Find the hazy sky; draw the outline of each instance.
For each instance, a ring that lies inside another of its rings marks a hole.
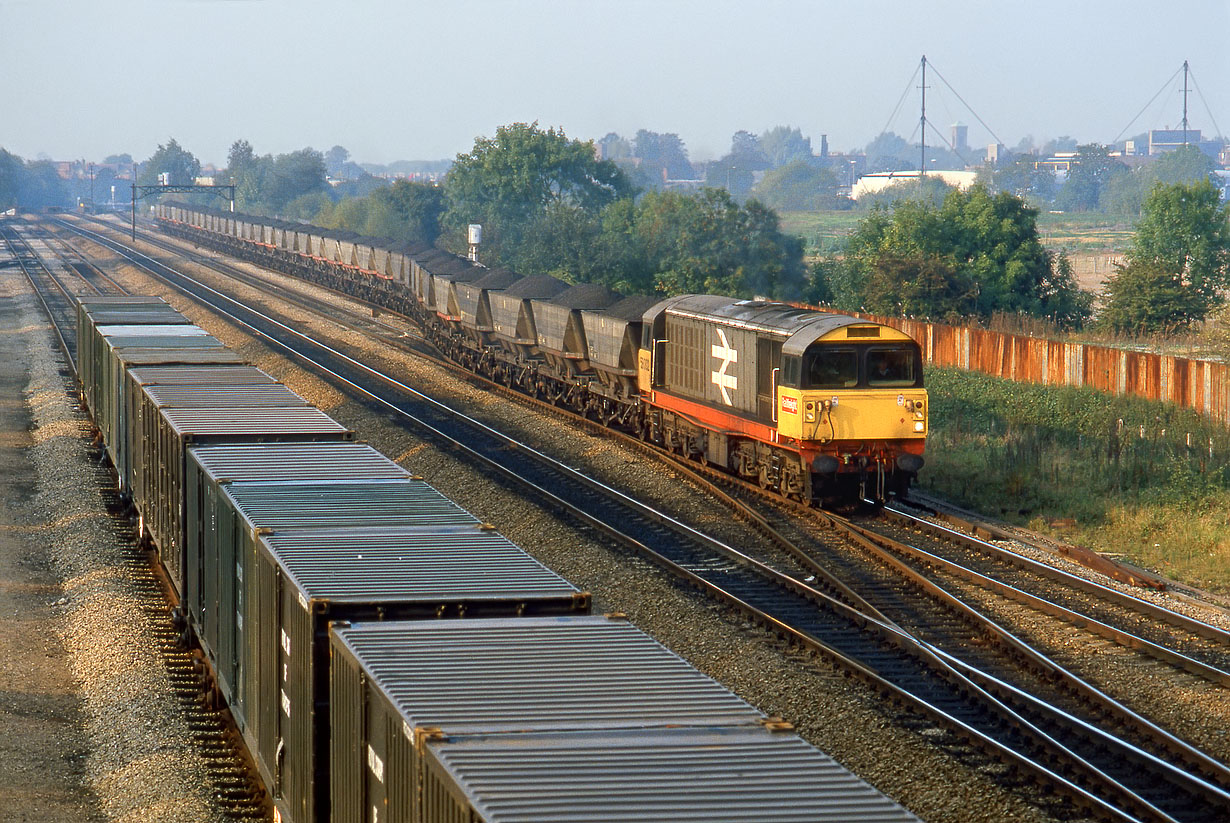
[[[1182,77],[1168,80],[1186,58],[1204,95],[1189,98],[1189,122],[1209,135],[1217,129],[1230,131],[1230,1],[1218,0],[1086,2],[1082,0],[843,2],[815,0],[456,0],[452,2],[326,0],[0,0],[0,146],[22,156],[98,159],[122,151],[144,159],[171,136],[206,162],[224,163],[231,142],[245,137],[261,154],[344,144],[359,161],[450,158],[503,123],[536,120],[586,140],[614,131],[630,137],[639,128],[680,134],[695,160],[724,154],[736,129],[758,132],[782,124],[800,127],[817,148],[824,132],[833,151],[861,147],[886,127],[908,138],[918,123],[918,92],[909,81],[923,54],[1005,144],[1069,134],[1082,142],[1113,140],[1159,90],[1163,91],[1126,135],[1180,123]],[[956,119],[969,123],[971,146],[993,140],[939,78],[928,77],[928,117],[944,131]],[[908,97],[895,118],[889,119],[907,86]]]

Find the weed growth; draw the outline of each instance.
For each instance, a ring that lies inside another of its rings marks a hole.
[[[921,476],[921,486],[980,510],[1077,540],[1187,581],[1230,590],[1230,430],[1183,408],[1130,397],[1115,397],[1094,390],[1024,384],[952,369],[931,369],[928,374],[932,427],[928,442],[928,464]]]

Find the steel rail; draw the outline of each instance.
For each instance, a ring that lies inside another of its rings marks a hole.
[[[31,286],[37,299],[48,318],[54,335],[70,369],[76,374],[77,368],[76,323],[65,323],[63,329],[56,319],[57,313],[52,307],[52,302],[60,307],[63,313],[64,306],[73,306],[73,299],[59,281],[49,272],[40,259],[15,229],[0,224],[0,231],[9,249]],[[49,280],[59,292],[62,299],[58,300],[51,296],[40,283],[41,279]],[[44,275],[43,279],[35,275],[31,268],[41,269]],[[14,245],[15,241],[24,252],[20,252]]]
[[[375,371],[335,350],[332,350],[335,356],[339,356],[351,362],[351,364],[374,376],[378,377],[385,382],[398,386],[404,390],[408,390],[417,394],[421,395],[421,393],[415,392],[392,378]],[[357,390],[362,392],[370,397],[383,403],[390,408],[404,414],[406,413],[394,404],[384,400],[363,387],[356,384],[344,377],[339,376],[339,378],[350,384]],[[709,582],[703,579],[698,575],[694,574],[691,570],[685,568],[678,570],[682,575],[695,583],[718,593],[715,587]],[[785,626],[781,621],[777,620],[765,612],[758,609],[754,611],[762,622],[766,622],[772,625],[780,631],[785,630],[789,632],[789,627]],[[779,575],[771,570],[766,570],[770,576],[777,576],[779,585],[789,588],[795,588],[796,592],[800,590],[794,585],[802,586],[788,577]],[[1141,804],[1137,807],[1145,811],[1145,813],[1151,815],[1160,813],[1157,809],[1150,806],[1138,796],[1135,795],[1131,803]],[[587,512],[582,511],[577,514],[581,515],[581,519],[587,521],[596,526],[605,530],[609,530],[609,527],[605,527],[600,523],[589,517]],[[296,336],[306,340],[305,336],[284,325],[279,323],[275,320],[273,322]],[[251,328],[261,334],[261,336],[268,338],[268,335],[260,332],[249,324],[239,319],[229,312],[225,312],[235,320]],[[751,606],[737,597],[733,598],[727,595],[727,599],[731,600],[738,605],[746,607]],[[895,632],[900,636],[900,629],[893,626],[886,626],[881,623],[880,625],[883,630]],[[514,448],[527,454],[534,451],[520,444],[516,444]],[[860,614],[851,609],[852,616],[856,615],[858,620],[871,620],[865,615]],[[821,593],[810,590],[811,597],[825,597]],[[646,547],[642,547],[646,552],[648,556],[652,556],[654,553]],[[547,497],[556,497],[549,492],[545,490],[541,490]],[[621,495],[623,494],[616,490],[612,490],[607,487],[602,487],[611,492]],[[744,556],[738,555],[744,559],[740,562],[754,562]],[[477,421],[471,421],[475,424],[484,428],[489,428]],[[663,563],[670,564],[670,561],[659,556],[659,558]],[[832,649],[823,643],[821,647],[829,649],[830,653],[835,653]],[[1104,775],[1102,775],[1102,782],[1112,782]],[[838,603],[841,609],[849,609],[850,607]],[[455,441],[459,447],[469,449],[463,444]],[[283,343],[276,341],[282,348],[289,348]],[[1024,722],[1021,717],[1013,718],[1018,722]],[[1050,740],[1051,745],[1057,745],[1054,740]],[[208,290],[216,294],[216,290],[210,289]],[[586,478],[591,483],[597,482]],[[430,400],[438,405],[438,401]],[[917,642],[910,638],[911,643]],[[1079,758],[1074,758],[1074,760],[1079,761]],[[1166,819],[1164,814],[1161,819]],[[323,345],[316,342],[315,345]],[[989,697],[989,695],[984,695],[984,697]],[[1071,756],[1071,752],[1066,753]],[[545,459],[552,460],[550,457]],[[210,287],[204,287],[208,289]]]
[[[1067,587],[1093,595],[1101,599],[1141,613],[1207,639],[1226,645],[1230,650],[1230,633],[1215,626],[1099,583],[1000,547],[980,538],[940,524],[933,523],[897,508],[885,507],[883,514],[912,529],[928,532],[1016,566],[1032,573],[1063,583]]]

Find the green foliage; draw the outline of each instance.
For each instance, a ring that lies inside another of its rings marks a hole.
[[[18,207],[29,209],[41,209],[49,207],[65,207],[72,204],[64,181],[60,179],[52,163],[44,161],[25,162],[20,157],[0,148],[0,210]]]
[[[1152,334],[1174,334],[1204,316],[1202,302],[1195,293],[1184,285],[1180,276],[1153,262],[1145,261],[1116,266],[1116,273],[1107,283],[1104,297],[1106,304],[1099,317],[1100,324],[1118,333],[1139,335]]]
[[[1107,285],[1107,301],[1101,320],[1104,325],[1118,332],[1172,334],[1202,320],[1225,302],[1221,292],[1230,284],[1230,210],[1220,205],[1218,193],[1205,176],[1196,183],[1155,184],[1147,199],[1125,266],[1120,266]]]
[[[552,205],[569,205],[595,216],[607,205],[632,192],[625,175],[612,162],[595,160],[593,144],[569,140],[561,129],[540,130],[537,124],[518,123],[499,127],[494,138],[478,138],[472,151],[458,156],[448,175],[445,192],[445,211],[442,219],[444,242],[457,252],[466,247],[466,225],[477,222],[484,226],[483,258],[489,262],[515,266],[523,244],[534,239],[525,232]]]
[[[324,160],[321,153],[310,148],[306,148],[291,153],[279,155],[274,159],[264,178],[263,196],[266,204],[274,213],[279,213],[287,203],[303,195],[325,190],[327,186]]]
[[[235,182],[237,207],[241,210],[259,214],[290,216],[292,202],[296,218],[301,216],[308,195],[328,192],[324,157],[321,153],[310,148],[276,156],[257,156],[248,140],[234,141],[228,153],[228,165],[220,177]]]
[[[376,209],[366,228],[368,234],[430,245],[434,244],[440,233],[440,220],[444,210],[444,192],[440,187],[427,184],[404,181],[397,181],[391,187],[374,192],[372,198],[376,205]]]
[[[754,180],[754,173],[770,168],[770,162],[763,151],[756,135],[742,130],[733,134],[731,149],[729,153],[708,166],[706,177],[706,185],[711,188],[724,188],[737,198],[743,199],[750,195]]]
[[[1021,313],[1050,319],[1059,323],[1079,323],[1088,315],[1092,299],[1077,290],[1067,259],[1056,257],[1041,245],[1036,226],[1037,211],[1009,193],[992,194],[980,185],[965,192],[950,190],[939,209],[918,200],[897,201],[890,210],[876,207],[850,237],[843,260],[850,271],[845,277],[845,287],[833,288],[841,308],[877,307],[883,311],[911,311],[919,315],[940,318],[968,312],[987,319],[994,313]]]
[[[1206,178],[1195,184],[1156,184],[1144,204],[1144,210],[1128,259],[1135,263],[1151,263],[1180,276],[1183,284],[1198,296],[1206,312],[1222,304],[1221,290],[1230,285],[1230,208],[1220,205],[1218,192]]]
[[[858,209],[867,211],[894,206],[897,202],[916,201],[935,207],[941,206],[947,196],[954,188],[935,176],[928,176],[921,179],[916,178],[902,180],[891,185],[878,192],[861,196],[857,203]]]
[[[634,219],[635,242],[647,263],[646,273],[652,277],[651,288],[637,289],[643,293],[679,294],[695,292],[749,297],[757,295],[786,298],[802,296],[805,287],[801,241],[781,234],[777,215],[754,199],[741,208],[725,190],[707,188],[698,195],[684,195],[670,192],[646,194]]]
[[[137,183],[141,185],[156,185],[159,181],[159,174],[169,174],[169,185],[191,185],[200,174],[200,162],[195,156],[180,146],[176,140],[172,138],[164,145],[160,144],[155,152],[143,165]]]
[[[979,172],[979,181],[986,184],[989,190],[995,193],[1006,192],[1021,198],[1042,202],[1048,202],[1054,197],[1057,187],[1054,174],[1045,168],[1040,169],[1035,167],[1037,158],[1032,154],[1017,155],[1010,162],[994,168],[985,168]]]
[[[1116,179],[1129,174],[1127,166],[1110,156],[1108,147],[1098,144],[1088,144],[1077,147],[1077,155],[1070,167],[1067,178],[1055,199],[1056,208],[1071,211],[1087,211],[1099,209],[1104,194]]]
[[[977,286],[969,274],[958,269],[949,258],[932,255],[907,257],[881,256],[864,284],[864,303],[869,311],[879,314],[895,316],[927,316],[959,322],[961,318],[975,313],[978,294]]]
[[[19,204],[19,195],[25,175],[25,166],[21,158],[10,153],[6,150],[0,148],[0,210],[6,210]]]
[[[1230,486],[1230,430],[1189,409],[1131,397],[1117,397],[1100,391],[1021,383],[953,369],[928,369],[927,382],[931,405],[931,434],[927,442],[929,469],[921,476],[923,481],[984,511],[1072,518],[1091,523],[1106,517],[1108,507],[1162,504],[1197,511],[1214,495],[1223,495]]]
[[[1126,174],[1116,175],[1109,181],[1101,204],[1106,211],[1119,214],[1137,215],[1143,212],[1144,204],[1153,188],[1158,184],[1185,184],[1192,185],[1209,179],[1209,174],[1217,165],[1195,146],[1187,146],[1164,154],[1151,163],[1139,167]]]
[[[332,225],[332,213],[335,203],[326,191],[315,191],[297,197],[286,204],[281,211],[282,216],[288,220],[300,220],[317,225],[326,226]]]
[[[759,136],[759,145],[771,168],[775,169],[801,161],[811,161],[813,157],[810,139],[803,136],[800,129],[786,126],[777,126],[766,131]]]
[[[662,134],[641,129],[637,133],[633,142],[632,156],[640,160],[639,170],[644,177],[655,182],[660,189],[662,179],[691,179],[695,172],[688,158],[686,147],[677,134],[671,133]]]
[[[807,159],[798,159],[769,171],[753,189],[752,193],[765,204],[775,209],[792,211],[815,210],[834,207],[840,185],[836,176],[830,169],[815,166]]]

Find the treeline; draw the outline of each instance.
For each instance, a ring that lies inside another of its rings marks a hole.
[[[706,189],[696,195],[653,190],[637,196],[636,186],[614,161],[597,159],[592,144],[568,139],[563,131],[519,123],[498,128],[493,138],[480,138],[471,152],[457,156],[445,182],[441,242],[453,251],[464,252],[466,225],[479,222],[484,228],[481,259],[526,274],[549,274],[574,282],[600,282],[625,292],[671,294],[696,292],[799,299],[808,286],[799,239],[781,233],[776,213],[755,201],[740,206],[726,190]]]
[[[244,211],[298,220],[393,240],[437,244],[462,255],[467,251],[467,225],[481,223],[484,234],[479,257],[488,265],[507,267],[524,275],[549,274],[571,282],[601,282],[628,293],[665,294],[696,292],[802,300],[811,288],[800,239],[781,233],[776,212],[753,199],[742,205],[726,191],[714,189],[688,194],[639,188],[618,162],[597,159],[594,143],[571,140],[559,129],[541,129],[536,124],[514,124],[498,128],[494,137],[478,139],[472,151],[456,157],[442,186],[398,180],[390,185],[365,173],[337,146],[326,154],[309,149],[277,156],[258,156],[246,140],[235,141],[219,180],[236,182],[237,207]],[[159,173],[169,173],[173,182],[200,169],[173,139],[146,162],[142,177],[156,180]],[[328,184],[329,165],[358,176],[336,186]]]
[[[1130,216],[1140,215],[1155,185],[1196,184],[1210,179],[1210,174],[1216,167],[1215,162],[1192,144],[1161,155],[1147,163],[1133,167],[1111,154],[1111,147],[1099,144],[1071,146],[1075,154],[1063,179],[1057,178],[1050,170],[1034,168],[1040,156],[1030,153],[1016,155],[1011,162],[993,168],[988,166],[980,170],[978,180],[994,191],[1005,191],[1030,200],[1039,205],[1065,212],[1097,212]]]
[[[654,180],[685,170],[686,150],[675,136],[642,132],[624,147],[611,138],[602,150],[536,124],[514,123],[476,141],[472,150],[456,157],[441,185],[397,181],[390,185],[365,173],[337,146],[326,155],[307,149],[280,156],[258,156],[244,140],[233,144],[224,174],[237,181],[239,208],[395,240],[435,244],[461,255],[467,251],[467,226],[482,224],[481,261],[526,275],[549,274],[573,283],[598,282],[627,293],[666,295],[693,292],[803,300],[837,308],[965,323],[1007,314],[1046,319],[1061,327],[1079,327],[1093,316],[1094,296],[1078,288],[1066,256],[1043,247],[1037,225],[1038,208],[1023,197],[984,182],[962,192],[927,177],[872,206],[843,247],[805,267],[801,239],[782,233],[776,211],[752,194],[742,202],[722,185],[687,192],[638,185],[623,159],[638,158],[637,169],[656,168]],[[1111,283],[1098,321],[1115,331],[1171,333],[1201,320],[1222,305],[1230,257],[1228,218],[1207,178],[1197,183],[1161,183],[1168,169],[1182,169],[1191,152],[1157,160],[1139,231],[1125,263]],[[779,163],[764,176],[809,162],[810,145],[792,129],[735,137],[731,155],[746,163]],[[173,140],[149,160],[145,174],[155,176],[179,151]],[[329,168],[356,176],[340,185],[329,185]],[[183,174],[192,172],[191,162],[179,158]]]
[[[981,185],[967,191],[949,190],[937,207],[926,199],[907,199],[873,209],[859,224],[841,253],[821,260],[815,267],[813,298],[846,310],[863,310],[891,316],[913,316],[941,320],[988,319],[997,314],[1020,314],[1043,318],[1063,326],[1078,326],[1090,316],[1093,296],[1078,289],[1067,258],[1043,248],[1036,225],[1037,210],[1009,193],[993,194]]]
[[[30,209],[43,209],[51,207],[63,208],[71,205],[71,196],[64,182],[58,175],[54,164],[49,161],[29,161],[0,148],[0,212],[15,207]]]

